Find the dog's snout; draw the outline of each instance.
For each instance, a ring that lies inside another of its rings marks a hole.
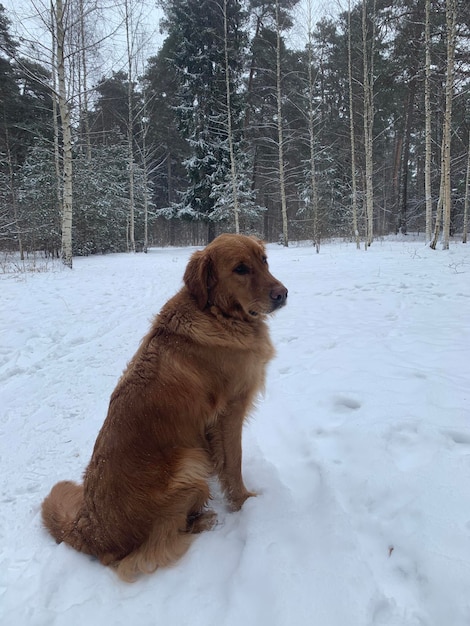
[[[278,306],[282,306],[286,302],[288,291],[282,284],[280,284],[271,289],[270,293],[270,297],[273,302]]]

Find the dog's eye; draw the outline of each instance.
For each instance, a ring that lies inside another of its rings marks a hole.
[[[265,256],[262,257],[262,262],[265,264],[267,264],[267,257]]]
[[[246,265],[242,263],[235,267],[234,272],[240,275],[244,275],[249,273],[250,271],[249,267]]]

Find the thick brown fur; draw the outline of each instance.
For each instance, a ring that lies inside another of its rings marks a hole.
[[[67,481],[57,483],[42,504],[43,522],[57,542],[66,542],[79,551],[96,556],[104,565],[113,565],[123,580],[132,580],[140,573],[147,573],[175,561],[188,549],[193,535],[212,526],[216,515],[206,508],[210,497],[208,478],[217,475],[231,508],[237,511],[252,493],[245,488],[241,473],[241,436],[243,423],[265,381],[265,366],[274,354],[265,319],[268,314],[286,303],[287,289],[269,273],[263,243],[253,238],[237,235],[221,235],[204,249],[193,254],[186,269],[183,288],[162,308],[111,396],[107,417],[97,438],[91,460],[84,474],[83,485]]]

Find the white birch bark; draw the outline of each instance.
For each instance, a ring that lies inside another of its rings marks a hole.
[[[443,137],[444,151],[443,163],[444,171],[443,215],[443,250],[449,249],[451,206],[451,140],[452,108],[454,77],[455,43],[456,35],[456,0],[446,0],[446,22],[447,44],[447,65],[446,74],[445,107]]]
[[[442,139],[441,154],[440,177],[439,197],[437,205],[434,232],[430,247],[435,250],[437,245],[438,240],[441,228],[442,214],[443,203],[444,189],[444,138]]]
[[[363,106],[364,112],[363,117],[364,133],[365,155],[365,174],[367,230],[366,247],[370,246],[373,240],[373,223],[374,218],[373,211],[374,198],[373,193],[373,65],[374,43],[373,45],[374,31],[372,34],[372,42],[369,62],[367,47],[367,0],[363,0],[362,15],[363,62],[363,87],[364,101]],[[375,18],[375,4],[374,7],[374,14],[373,18]]]
[[[128,250],[135,253],[135,209],[134,186],[134,163],[133,122],[134,118],[133,113],[133,54],[132,35],[131,31],[132,27],[131,20],[132,16],[129,4],[131,0],[125,0],[124,4],[125,18],[126,44],[127,55],[128,103],[127,138],[129,181],[129,221],[128,244]]]
[[[351,32],[351,11],[350,0],[348,0],[348,69],[349,91],[349,105],[350,127],[351,161],[352,198],[352,210],[353,232],[356,243],[356,248],[360,250],[360,239],[358,226],[357,209],[357,190],[356,167],[355,139],[354,118],[353,96],[352,75],[352,55]]]
[[[62,0],[56,0],[55,11],[57,77],[58,85],[58,101],[61,123],[63,148],[62,161],[62,187],[63,191],[62,198],[62,260],[67,267],[72,268],[72,161],[72,138],[70,112],[67,97],[65,69],[65,39],[64,16],[64,5]]]

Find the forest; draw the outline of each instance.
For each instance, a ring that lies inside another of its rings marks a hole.
[[[291,240],[308,240],[319,250],[322,239],[344,237],[365,249],[380,235],[421,233],[431,247],[447,249],[453,236],[466,243],[470,194],[470,3],[466,0],[344,0],[334,15],[319,15],[312,0],[159,0],[161,39],[146,37],[141,22],[142,4],[135,0],[118,0],[112,9],[119,22],[119,45],[114,22],[98,0],[40,0],[30,3],[29,12],[37,26],[18,38],[17,14],[0,5],[0,251],[25,255],[36,253],[59,257],[71,268],[73,256],[122,251],[146,251],[149,245],[203,245],[221,232],[244,232],[287,246]],[[103,63],[104,52],[120,45],[120,63]],[[295,22],[301,35],[290,37]]]

